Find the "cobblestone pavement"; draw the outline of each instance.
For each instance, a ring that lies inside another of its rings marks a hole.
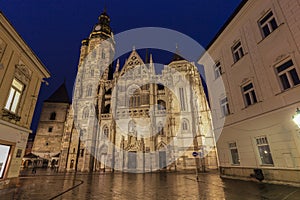
[[[79,174],[41,173],[38,172],[34,175],[30,175],[20,178],[20,187],[13,189],[0,190],[0,200],[21,199],[40,200],[49,199],[61,200],[76,199],[90,200],[97,199],[113,199],[120,200],[151,199],[160,200],[171,199],[173,200],[180,199],[194,200],[192,199],[215,200],[223,199],[230,200],[265,200],[269,199],[280,200],[287,200],[300,199],[300,188],[287,186],[226,179],[221,179],[217,173],[207,173],[199,175],[199,182],[195,181],[195,174],[169,173],[135,174],[110,173],[102,174],[97,173],[87,174]]]

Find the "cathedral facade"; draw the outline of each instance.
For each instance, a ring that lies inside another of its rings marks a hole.
[[[145,172],[160,170],[180,170],[217,168],[214,137],[212,130],[211,114],[198,69],[194,64],[181,57],[179,53],[175,53],[172,61],[159,72],[155,65],[151,54],[143,60],[137,50],[133,49],[122,67],[119,61],[113,62],[116,45],[110,25],[110,19],[106,12],[102,12],[88,39],[82,41],[78,71],[74,89],[72,106],[66,119],[64,132],[62,139],[59,167],[59,171],[106,171]],[[198,156],[193,156],[193,152],[197,152]]]

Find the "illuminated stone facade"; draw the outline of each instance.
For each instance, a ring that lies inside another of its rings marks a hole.
[[[72,110],[68,116],[62,145],[60,161],[60,171],[107,171],[118,170],[131,172],[143,172],[167,169],[174,170],[182,170],[195,169],[197,163],[198,168],[217,168],[217,164],[212,131],[210,112],[198,70],[194,64],[185,60],[176,53],[169,64],[165,65],[161,73],[157,73],[151,54],[144,61],[134,48],[122,67],[118,60],[115,66],[110,64],[114,56],[115,44],[109,24],[111,19],[103,12],[88,39],[82,41],[81,52],[73,100]],[[193,151],[205,153],[205,158],[200,159],[191,155]]]

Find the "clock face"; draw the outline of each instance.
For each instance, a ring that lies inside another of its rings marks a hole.
[[[95,28],[96,31],[99,31],[101,28],[100,24],[99,26],[98,24]]]

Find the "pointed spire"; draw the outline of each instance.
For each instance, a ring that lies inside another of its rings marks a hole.
[[[134,44],[133,47],[133,51],[137,50],[136,49]]]
[[[178,49],[178,45],[176,42],[176,48],[173,58],[171,62],[175,61],[186,60],[184,58],[180,56],[179,47]]]
[[[67,90],[65,82],[64,83],[60,85],[60,87],[55,90],[51,95],[51,96],[47,97],[49,98],[45,100],[45,102],[49,102],[66,103],[70,103],[70,101]]]
[[[152,54],[150,54],[150,64],[153,64],[153,61]]]
[[[149,69],[151,74],[155,74],[155,72],[156,74],[154,65],[153,61],[152,54],[150,54],[150,61],[149,66],[150,64],[149,68],[151,69]]]
[[[116,72],[120,71],[119,70],[120,64],[120,60],[118,58],[115,71]]]
[[[145,64],[148,64],[149,62],[149,58],[148,47],[146,50],[145,60]]]
[[[104,6],[103,13],[106,13],[107,11],[107,2],[104,0]]]

